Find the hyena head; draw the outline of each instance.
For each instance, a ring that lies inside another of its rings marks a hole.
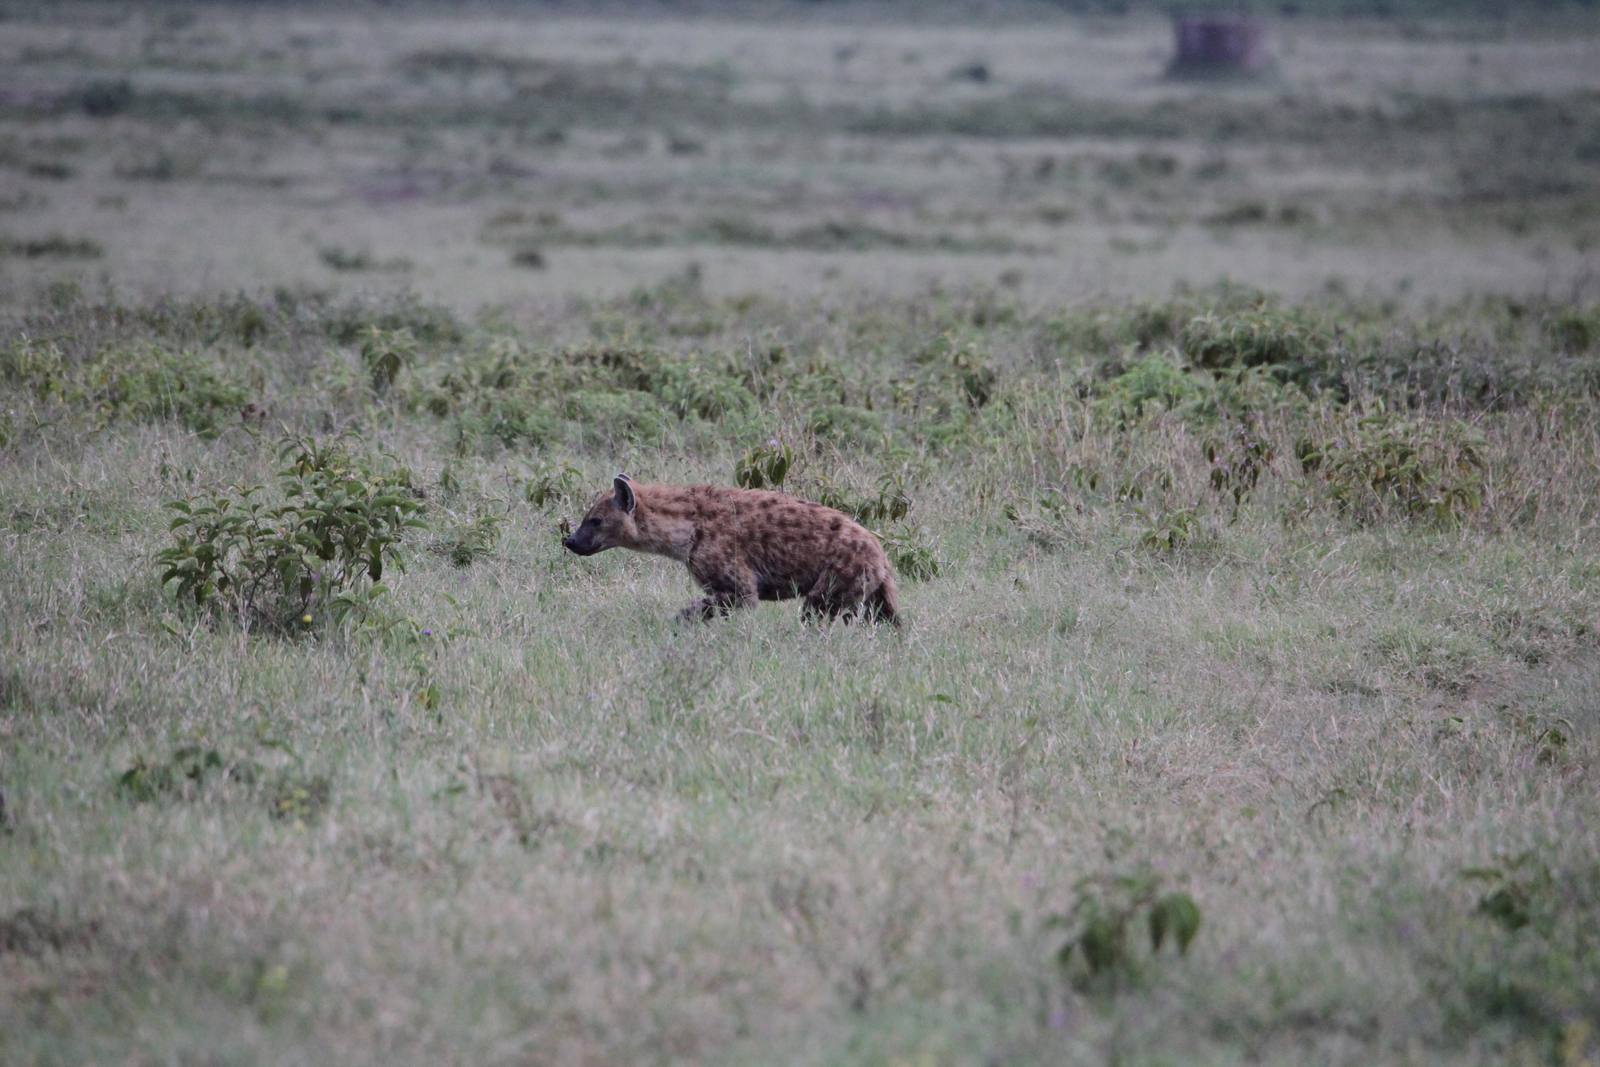
[[[637,504],[636,496],[626,475],[620,475],[614,481],[612,490],[601,494],[577,528],[562,541],[563,546],[581,556],[589,556],[613,547],[625,547],[636,543],[638,533],[634,518]]]

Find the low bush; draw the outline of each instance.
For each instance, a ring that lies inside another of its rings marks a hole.
[[[409,471],[382,455],[376,462],[354,452],[355,438],[344,436],[328,440],[288,437],[279,450],[287,465],[279,472],[278,503],[269,503],[263,486],[237,486],[221,494],[184,497],[166,505],[178,513],[170,528],[175,543],[155,555],[163,586],[176,582],[178,599],[237,613],[246,624],[259,623],[283,629],[312,625],[318,612],[330,609],[337,622],[369,605],[384,590],[380,583],[386,565],[404,566],[399,544],[407,529],[424,527]]]
[[[1185,955],[1201,927],[1201,911],[1190,895],[1182,891],[1161,892],[1165,878],[1146,864],[1124,872],[1088,876],[1079,881],[1071,910],[1048,918],[1046,929],[1066,929],[1069,936],[1056,952],[1058,963],[1086,991],[1105,984],[1113,988],[1141,979],[1141,971],[1169,942],[1180,956]],[[1130,930],[1142,917],[1148,935],[1149,955],[1141,958]]]
[[[1458,419],[1403,417],[1378,403],[1369,413],[1352,412],[1338,415],[1315,436],[1300,439],[1296,448],[1302,470],[1318,482],[1324,493],[1342,515],[1364,524],[1390,517],[1423,518],[1443,524],[1454,524],[1482,506],[1486,438],[1478,428]]]
[[[172,420],[200,433],[216,432],[225,413],[236,412],[249,396],[248,390],[219,368],[214,360],[188,350],[175,351],[148,344],[109,348],[82,362],[71,361],[55,343],[24,338],[0,349],[0,380],[46,405],[62,405],[87,412],[106,420],[123,419],[138,421]]]
[[[1207,378],[1184,370],[1171,350],[1148,353],[1093,388],[1096,421],[1125,428],[1166,410],[1190,415],[1202,409],[1211,393],[1211,384]]]

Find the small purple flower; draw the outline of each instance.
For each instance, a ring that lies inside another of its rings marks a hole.
[[[424,629],[422,632],[422,636],[431,637],[433,633],[431,629]]]

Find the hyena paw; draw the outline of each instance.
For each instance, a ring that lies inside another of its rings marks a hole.
[[[696,601],[676,614],[676,621],[687,623],[706,621],[715,618],[720,612],[718,604],[709,598]]]

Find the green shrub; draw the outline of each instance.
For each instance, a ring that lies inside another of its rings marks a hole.
[[[188,789],[202,786],[208,778],[225,775],[248,780],[255,770],[248,762],[229,764],[217,750],[192,745],[177,748],[168,760],[150,760],[141,755],[135,757],[131,765],[117,780],[117,792],[134,802],[148,802],[163,796],[176,795]]]
[[[166,760],[136,755],[128,768],[116,779],[116,792],[133,803],[146,803],[164,799],[194,799],[198,791],[209,783],[225,782],[244,787],[264,787],[268,814],[275,819],[304,825],[320,813],[331,797],[331,781],[327,776],[306,773],[297,754],[280,741],[263,740],[262,747],[285,753],[295,761],[272,772],[255,758],[240,754],[226,755],[217,748],[194,744],[177,747]]]
[[[503,502],[492,498],[480,499],[466,514],[459,515],[447,512],[441,539],[430,546],[448,557],[453,565],[460,567],[469,566],[480,558],[493,552],[499,543],[503,534],[502,528],[505,518]]]
[[[1477,428],[1460,420],[1423,417],[1406,419],[1380,405],[1369,414],[1341,416],[1330,430],[1296,444],[1302,471],[1318,480],[1339,512],[1359,522],[1375,522],[1395,514],[1453,524],[1482,506],[1485,438]]]
[[[815,495],[816,502],[843,512],[869,528],[903,520],[911,509],[912,501],[905,487],[903,474],[892,473],[881,476],[873,493],[858,493],[827,478],[819,479]]]
[[[1186,954],[1203,921],[1200,910],[1188,892],[1177,891],[1161,894],[1164,877],[1144,864],[1127,873],[1086,876],[1076,884],[1076,899],[1070,911],[1047,918],[1046,929],[1066,928],[1069,936],[1056,952],[1057,962],[1067,971],[1080,961],[1086,969],[1077,975],[1079,984],[1085,987],[1109,979],[1113,987],[1139,977],[1139,963],[1129,929],[1143,916],[1153,957],[1170,941],[1180,956]]]
[[[319,609],[329,608],[338,620],[367,605],[384,590],[380,583],[386,563],[404,567],[398,545],[406,529],[426,526],[415,514],[422,508],[411,489],[410,472],[385,463],[386,470],[351,452],[352,437],[347,436],[320,442],[313,438],[285,438],[280,453],[289,464],[280,471],[279,504],[267,504],[263,486],[241,486],[211,497],[190,496],[167,504],[179,515],[170,525],[175,544],[155,554],[163,586],[176,581],[178,599],[190,598],[199,606],[217,605],[248,619],[287,628],[297,615],[306,625]]]
[[[1558,350],[1569,355],[1583,354],[1600,344],[1600,304],[1587,307],[1571,307],[1561,308],[1542,322],[1542,331]]]
[[[793,464],[794,456],[790,449],[773,440],[746,453],[736,464],[734,478],[736,484],[744,488],[755,489],[778,489],[784,482]]]
[[[862,408],[840,403],[830,403],[813,408],[806,417],[807,428],[818,437],[832,440],[841,444],[865,444],[877,437],[884,430],[885,420],[882,415]]]
[[[745,411],[755,406],[755,398],[730,369],[716,361],[692,357],[684,360],[660,359],[645,383],[649,392],[658,397],[667,408],[682,418],[694,417],[713,423],[727,415]]]
[[[89,398],[103,411],[113,416],[145,421],[169,419],[201,433],[215,432],[220,415],[236,411],[250,394],[244,388],[224,378],[210,360],[191,352],[169,352],[152,346],[131,351],[107,353],[84,370],[82,377],[89,390]]]
[[[1136,542],[1141,550],[1161,554],[1172,554],[1181,552],[1194,543],[1200,531],[1197,509],[1193,506],[1171,509],[1147,509],[1135,506],[1132,510],[1146,526]]]
[[[1098,420],[1111,425],[1122,426],[1131,425],[1162,411],[1194,411],[1211,395],[1208,380],[1180,368],[1170,351],[1151,352],[1094,389],[1093,409]]]
[[[541,463],[533,469],[522,484],[523,498],[530,504],[542,510],[548,505],[562,503],[578,498],[583,492],[583,476],[581,471],[572,466],[570,462],[564,461],[558,465],[550,462]]]
[[[40,402],[65,404],[105,418],[141,421],[173,420],[198,433],[215,432],[224,413],[236,411],[250,395],[247,390],[220,372],[214,361],[191,351],[172,351],[146,343],[104,350],[86,362],[72,362],[54,342],[22,338],[0,350],[0,380],[25,390]]]
[[[905,581],[917,582],[931,580],[941,573],[941,564],[934,549],[919,524],[895,521],[877,532],[891,565],[898,576]]]
[[[1229,426],[1225,434],[1205,440],[1202,445],[1203,456],[1211,464],[1210,481],[1214,489],[1232,500],[1232,518],[1237,519],[1239,510],[1255,489],[1261,476],[1268,468],[1275,456],[1275,449],[1257,426],[1245,423],[1236,423]]]
[[[360,336],[362,362],[370,375],[374,392],[383,395],[396,381],[402,368],[415,361],[418,345],[408,328],[389,330],[373,325],[363,330]]]
[[[601,442],[628,441],[646,443],[656,443],[661,441],[673,423],[670,413],[664,410],[659,401],[649,393],[634,391],[617,392],[594,389],[575,392],[568,396],[561,414],[580,424],[584,437]]]
[[[1238,368],[1269,368],[1280,381],[1295,383],[1311,394],[1345,382],[1338,365],[1342,350],[1338,335],[1306,310],[1282,310],[1266,306],[1228,313],[1206,312],[1192,318],[1179,332],[1178,345],[1194,366],[1214,371]]]
[[[102,247],[95,241],[85,238],[72,238],[56,234],[43,238],[23,240],[0,236],[0,256],[12,256],[32,259],[41,258],[64,258],[97,259],[105,255]]]
[[[338,305],[319,293],[301,299],[280,291],[275,302],[284,310],[311,319],[328,338],[341,345],[358,344],[366,331],[374,329],[390,332],[405,331],[421,345],[436,345],[460,342],[466,335],[465,327],[452,311],[444,305],[429,303],[410,293],[374,298],[357,298]]]

